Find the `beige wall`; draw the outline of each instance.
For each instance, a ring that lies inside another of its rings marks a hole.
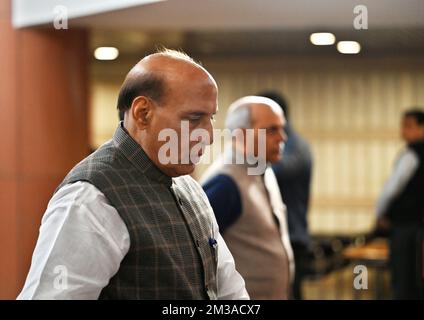
[[[372,226],[374,214],[374,203],[391,168],[401,144],[398,135],[399,116],[405,108],[416,104],[424,105],[424,68],[421,60],[417,57],[363,58],[341,56],[337,58],[315,57],[287,57],[208,59],[202,61],[217,79],[219,87],[219,112],[215,128],[222,128],[226,109],[231,102],[242,95],[253,94],[262,89],[273,88],[284,92],[290,103],[292,123],[310,142],[313,150],[315,162],[313,181],[312,204],[309,218],[311,231],[315,233],[356,233],[368,231]],[[92,71],[92,143],[95,147],[111,137],[116,126],[117,118],[115,106],[120,84],[131,64],[117,61],[111,66],[96,64]],[[205,166],[200,166],[195,175],[199,175]]]

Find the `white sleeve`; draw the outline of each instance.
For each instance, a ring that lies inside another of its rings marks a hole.
[[[30,269],[24,287],[17,299],[98,299],[102,289],[108,284],[110,279],[118,270],[121,262],[129,249],[130,243],[129,234],[125,224],[114,207],[109,204],[105,196],[95,187],[87,182],[77,182],[63,186],[52,198],[43,217],[38,240],[33,255]]]
[[[407,149],[401,156],[398,161],[392,174],[389,179],[384,186],[383,190],[378,200],[376,210],[378,218],[387,213],[386,211],[394,198],[401,193],[417,169],[419,164],[419,160],[416,154],[412,151]]]
[[[217,273],[218,300],[249,300],[249,296],[245,287],[245,281],[236,269],[235,263],[234,259],[221,235],[219,234],[218,227],[215,220],[214,227],[216,231],[215,234],[218,234],[217,239],[218,260]]]

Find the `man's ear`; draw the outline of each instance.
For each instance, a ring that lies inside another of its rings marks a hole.
[[[131,113],[134,120],[138,128],[138,129],[143,130],[148,126],[152,113],[152,105],[150,101],[147,97],[141,96],[137,96],[133,101],[131,107]]]

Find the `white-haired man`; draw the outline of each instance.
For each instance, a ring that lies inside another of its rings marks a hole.
[[[222,234],[235,260],[237,268],[246,281],[246,287],[252,299],[287,299],[294,268],[293,256],[288,236],[285,207],[282,200],[276,179],[271,168],[266,165],[258,172],[248,171],[261,162],[269,163],[279,160],[283,143],[286,137],[284,131],[285,119],[281,107],[271,99],[257,96],[247,96],[236,101],[230,106],[226,120],[226,127],[234,133],[231,147],[226,149],[223,156],[208,169],[202,178],[203,187],[213,208]],[[251,160],[256,158],[257,164]],[[245,139],[239,139],[242,134]]]

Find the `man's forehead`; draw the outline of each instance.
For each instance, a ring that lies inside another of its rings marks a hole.
[[[209,76],[209,73],[202,67],[193,61],[183,59],[166,55],[160,53],[156,53],[148,56],[142,59],[138,64],[142,70],[143,69],[148,72],[156,72],[160,73],[165,76],[172,78],[178,78],[182,76],[194,76],[198,75]]]
[[[265,104],[255,104],[251,106],[251,116],[252,124],[262,127],[273,125],[285,125],[285,120],[282,110],[281,112],[277,109],[275,109]]]
[[[189,99],[184,99],[190,103],[183,103],[183,104],[179,106],[178,111],[185,114],[190,114],[207,115],[216,114],[218,111],[218,105],[217,100],[216,98],[212,99],[208,97],[207,99],[203,99],[205,98],[199,96],[197,100]]]
[[[415,117],[411,116],[407,116],[405,117],[404,117],[402,121],[404,123],[402,124],[410,125],[414,125],[419,126],[419,125]]]
[[[281,109],[273,105],[271,105],[260,103],[256,103],[250,105],[252,115],[256,115],[259,117],[270,116],[274,116],[283,117],[284,119],[283,113]]]

